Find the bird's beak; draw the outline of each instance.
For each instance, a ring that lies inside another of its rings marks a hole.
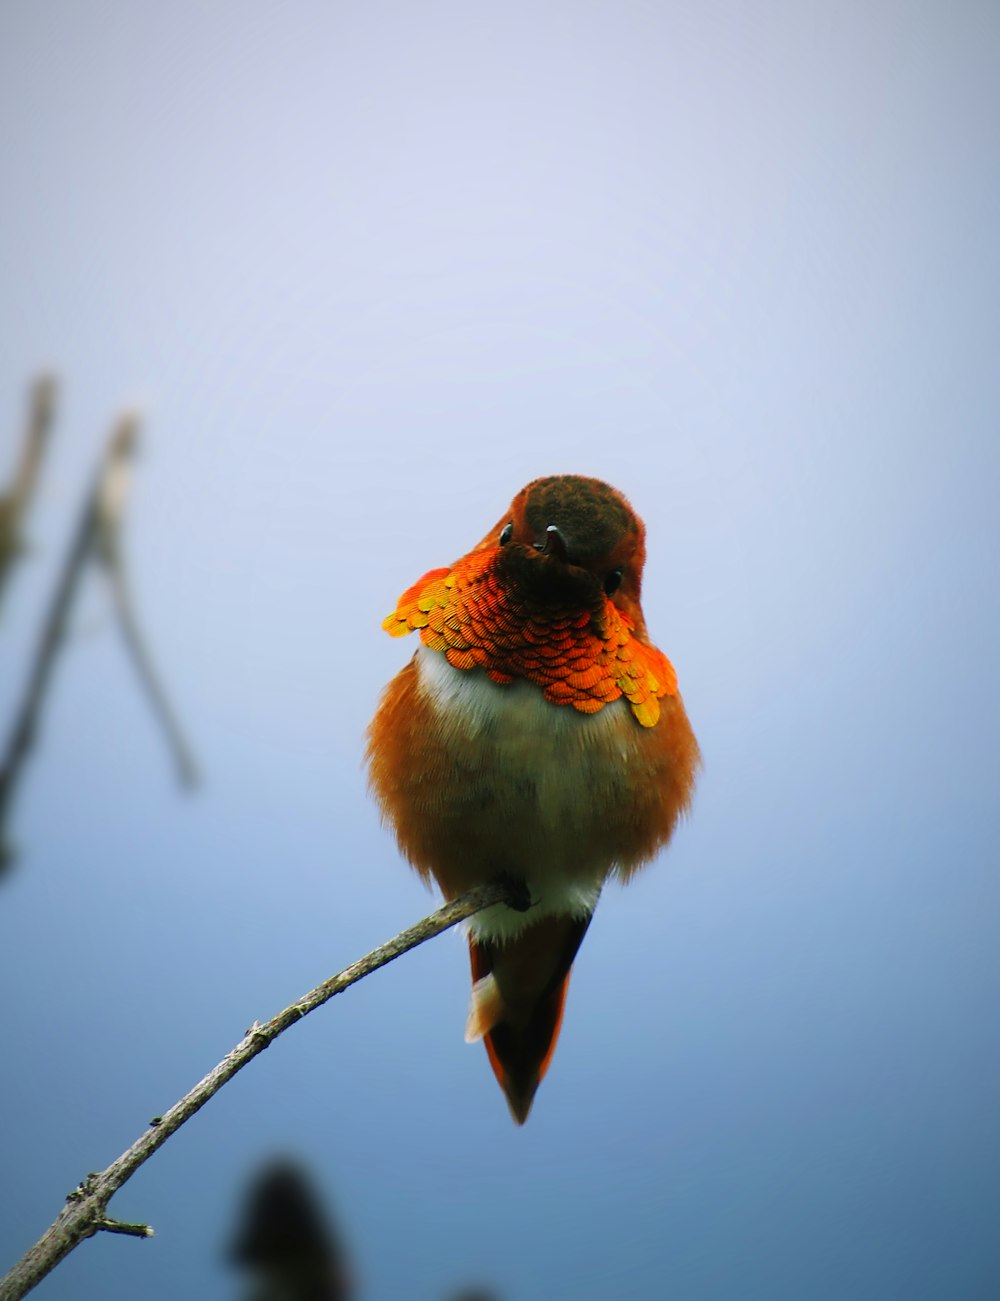
[[[557,526],[551,524],[547,527],[544,544],[540,548],[542,554],[553,556],[564,564],[568,562],[568,550],[565,538]]]

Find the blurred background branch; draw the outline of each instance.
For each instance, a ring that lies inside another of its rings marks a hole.
[[[89,559],[100,561],[108,576],[124,642],[158,721],[164,730],[182,786],[191,788],[197,780],[192,755],[159,678],[135,615],[134,604],[125,573],[121,527],[137,442],[138,417],[128,411],[119,418],[110,435],[85,500],[42,625],[23,694],[16,709],[0,766],[0,873],[9,865],[13,857],[7,833],[11,807],[28,758],[36,742],[40,719],[58,654],[66,643],[68,624],[78,589]],[[23,549],[21,531],[23,519],[36,485],[41,458],[51,424],[55,394],[55,382],[49,377],[36,383],[20,463],[10,489],[0,503],[0,596],[11,565]]]
[[[117,432],[121,445],[110,448],[103,472],[98,478],[93,497],[95,555],[105,568],[111,588],[120,630],[127,650],[155,715],[165,734],[181,785],[190,789],[197,785],[197,769],[190,749],[165,690],[137,618],[132,588],[127,578],[124,550],[122,543],[122,517],[130,488],[136,432],[135,418],[124,417]]]
[[[13,566],[25,550],[22,532],[23,522],[33,498],[51,426],[55,403],[56,386],[53,377],[43,376],[33,386],[26,423],[21,442],[20,455],[9,486],[0,499],[0,605],[3,599]]]

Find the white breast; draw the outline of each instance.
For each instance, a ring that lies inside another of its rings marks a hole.
[[[523,680],[498,686],[481,670],[457,670],[440,653],[421,646],[416,657],[421,690],[438,714],[443,747],[453,747],[456,768],[467,772],[470,746],[482,757],[476,775],[477,789],[469,791],[467,815],[483,845],[498,845],[506,870],[524,878],[537,905],[531,912],[532,921],[547,913],[580,915],[592,911],[604,880],[617,862],[601,824],[606,809],[627,798],[628,764],[635,755],[640,729],[623,698],[590,715],[546,701],[540,687]],[[473,920],[473,930],[494,935],[514,933],[525,924],[524,916],[501,908]]]

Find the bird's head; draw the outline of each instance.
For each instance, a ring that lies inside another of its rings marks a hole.
[[[525,586],[536,598],[578,602],[591,608],[602,594],[628,615],[639,629],[644,630],[640,604],[641,584],[645,553],[644,527],[623,494],[600,480],[570,474],[536,479],[516,495],[508,511],[477,549],[499,548],[497,566],[511,583]]]

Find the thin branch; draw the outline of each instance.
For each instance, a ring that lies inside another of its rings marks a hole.
[[[107,1204],[111,1197],[160,1146],[216,1094],[232,1078],[288,1028],[362,978],[479,911],[501,903],[523,912],[529,906],[522,886],[504,879],[468,891],[310,991],[264,1024],[254,1022],[238,1045],[176,1104],[154,1121],[138,1140],[104,1171],[90,1174],[67,1199],[67,1204],[51,1227],[0,1282],[0,1301],[19,1301],[83,1240],[108,1227]],[[152,1230],[147,1226],[131,1225],[130,1230]],[[129,1232],[116,1220],[117,1232]]]
[[[128,1222],[105,1218],[96,1222],[95,1226],[97,1230],[129,1236],[145,1238],[154,1236],[154,1230],[147,1224]]]
[[[137,619],[131,585],[127,579],[124,552],[121,541],[122,519],[130,485],[135,432],[133,427],[130,439],[100,478],[94,500],[96,553],[107,571],[121,631],[129,654],[152,708],[166,735],[181,785],[189,789],[198,784],[197,768],[191,751],[155,666],[148,645]]]
[[[35,384],[31,396],[27,421],[22,438],[20,457],[9,487],[0,498],[0,602],[14,564],[24,551],[22,532],[23,521],[33,498],[53,418],[56,388],[54,379],[42,376]]]

